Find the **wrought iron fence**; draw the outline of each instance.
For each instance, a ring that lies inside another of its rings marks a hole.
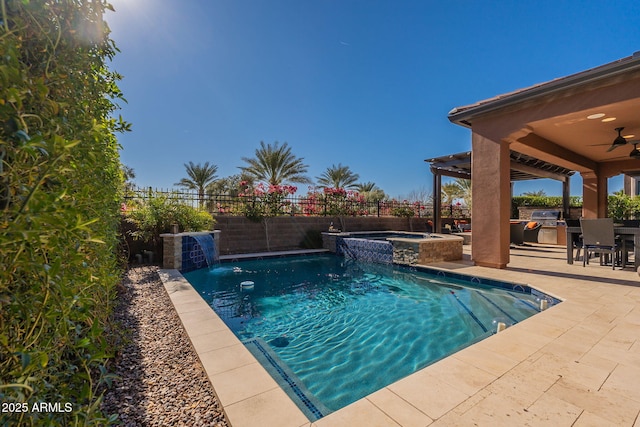
[[[195,191],[135,187],[127,189],[125,193],[125,203],[129,204],[155,197],[161,197],[194,207],[205,209],[214,215],[243,215],[250,216],[252,212],[268,212],[270,216],[279,215],[304,216],[335,216],[339,215],[383,217],[387,216],[429,218],[433,218],[433,206],[427,203],[391,200],[367,201],[360,198],[338,197],[334,195],[320,193],[303,196],[282,195],[278,197],[217,194],[206,194],[200,195]],[[468,208],[458,205],[448,205],[442,207],[442,217],[463,218],[470,218]]]

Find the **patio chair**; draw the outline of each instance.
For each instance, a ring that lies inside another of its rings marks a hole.
[[[524,242],[538,243],[538,237],[540,230],[542,226],[542,223],[536,222],[529,222],[523,225],[523,238]]]
[[[510,243],[516,245],[524,245],[524,228],[521,222],[511,223],[510,224]]]
[[[588,264],[591,252],[600,254],[600,264],[603,265],[603,254],[612,254],[612,266],[613,270],[618,261],[618,256],[620,249],[619,245],[615,238],[613,220],[612,218],[585,219],[581,217],[580,222],[582,231],[583,245],[583,267]]]
[[[571,244],[574,249],[575,247],[576,251],[574,258],[577,261],[580,257],[583,244],[582,239],[582,234],[578,235],[573,235],[573,241],[566,244]],[[567,227],[580,227],[580,219],[566,219],[565,222]]]
[[[538,243],[538,235],[542,225],[541,223],[531,222],[511,222],[510,225],[510,240],[512,244],[519,245],[526,245],[525,242]]]

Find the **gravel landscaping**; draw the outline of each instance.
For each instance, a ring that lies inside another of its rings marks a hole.
[[[122,330],[123,347],[115,359],[115,374],[119,377],[105,394],[102,409],[105,414],[117,414],[122,426],[229,426],[218,400],[158,276],[158,267],[144,266],[128,270],[123,280],[113,318]]]

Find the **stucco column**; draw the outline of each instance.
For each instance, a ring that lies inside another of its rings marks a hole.
[[[497,268],[505,268],[509,262],[510,230],[510,153],[508,144],[494,141],[474,132],[472,136],[472,230],[473,234],[472,259],[476,265]]]
[[[442,177],[440,173],[436,170],[432,169],[434,179],[433,186],[433,227],[432,232],[437,233],[441,232],[442,225],[441,218],[442,196]]]
[[[593,172],[582,172],[581,174],[583,181],[583,203],[582,216],[585,218],[601,218],[606,217],[607,209],[608,181],[606,176],[601,176]]]

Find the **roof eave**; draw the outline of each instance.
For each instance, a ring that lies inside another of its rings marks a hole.
[[[596,82],[613,77],[627,72],[640,70],[640,54],[636,53],[634,56],[586,71],[576,74],[531,87],[500,98],[467,108],[463,107],[457,107],[451,110],[448,115],[450,122],[471,128],[472,124],[472,120],[478,116],[541,97],[550,95],[576,87]]]

